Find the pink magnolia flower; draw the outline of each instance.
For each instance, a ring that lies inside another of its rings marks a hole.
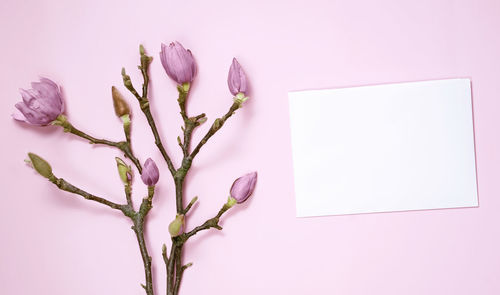
[[[48,124],[55,120],[64,111],[64,107],[60,87],[50,79],[41,77],[39,82],[32,82],[31,85],[32,89],[26,90],[20,88],[20,91],[23,101],[16,103],[15,106],[17,109],[12,115],[13,118],[20,121],[24,121],[30,124],[35,125],[43,126]]]
[[[238,202],[236,203],[242,203],[247,200],[250,195],[252,194],[256,184],[257,178],[257,172],[253,172],[244,175],[241,177],[235,180],[230,190],[230,196]]]
[[[159,178],[159,171],[154,161],[150,158],[149,158],[145,161],[144,166],[144,168],[142,172],[141,178],[144,184],[148,186],[153,186],[158,182]]]
[[[237,94],[241,93],[245,96],[246,96],[247,88],[247,82],[245,73],[236,59],[237,58],[233,58],[232,64],[231,64],[228,76],[228,86],[231,93],[236,96]]]
[[[168,76],[173,80],[180,85],[184,83],[188,83],[192,82],[196,73],[196,65],[194,59],[190,50],[186,50],[179,42],[176,41],[171,43],[167,46],[162,43],[161,47],[160,58],[163,66]]]

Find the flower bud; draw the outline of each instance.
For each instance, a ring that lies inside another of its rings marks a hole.
[[[40,78],[40,82],[32,82],[31,85],[32,89],[26,90],[20,88],[20,91],[23,101],[16,103],[15,106],[17,109],[12,115],[13,118],[19,121],[23,121],[33,125],[45,126],[56,120],[58,116],[62,114],[64,110],[64,106],[60,89],[58,85],[49,79],[45,78]]]
[[[49,163],[42,158],[37,155],[32,153],[28,153],[28,156],[33,167],[40,175],[46,178],[50,178],[53,177],[52,169]]]
[[[123,160],[118,157],[115,158],[115,159],[117,163],[117,167],[118,169],[119,175],[122,181],[125,185],[129,185],[132,179],[132,171],[131,167],[126,164]]]
[[[132,91],[133,90],[133,86],[129,75],[126,74],[126,72],[125,68],[122,68],[121,73],[124,84],[126,88]]]
[[[221,118],[217,118],[214,122],[212,126],[212,128],[215,132],[216,131],[221,128],[224,123],[224,122]]]
[[[168,46],[164,44],[161,45],[161,49],[160,56],[161,62],[168,76],[178,84],[183,86],[184,90],[189,89],[189,83],[192,82],[196,73],[196,65],[194,59],[190,50],[186,50],[179,42],[176,41],[169,44]]]
[[[112,92],[113,104],[115,112],[116,115],[121,118],[121,117],[126,115],[130,115],[130,109],[128,104],[122,95],[118,90],[116,87],[112,86]]]
[[[231,93],[236,97],[239,93],[242,98],[246,96],[247,88],[247,82],[245,73],[236,59],[237,58],[233,58],[232,64],[231,64],[228,76],[228,86]]]
[[[169,232],[172,237],[175,237],[183,233],[184,221],[184,215],[182,214],[177,214],[175,219],[170,223],[168,228]]]
[[[158,182],[159,178],[159,171],[154,161],[150,158],[149,158],[145,161],[144,166],[144,168],[142,172],[141,178],[144,183],[148,186],[153,186]]]
[[[239,203],[243,203],[252,193],[255,187],[257,179],[257,172],[253,172],[245,175],[235,180],[230,190],[230,197],[228,201],[228,205],[232,206],[235,202]]]

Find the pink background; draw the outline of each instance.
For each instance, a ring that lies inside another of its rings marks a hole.
[[[187,198],[198,194],[201,202],[190,215],[188,229],[213,216],[225,200],[233,178],[252,170],[259,170],[258,186],[252,199],[223,218],[223,232],[202,232],[189,242],[184,260],[195,264],[185,274],[181,294],[499,294],[500,242],[499,104],[500,82],[500,1],[471,1],[435,0],[405,1],[314,0],[304,1],[174,1],[29,1],[3,0],[0,4],[0,34],[2,42],[0,59],[2,155],[2,213],[0,217],[0,294],[142,294],[143,271],[138,249],[129,221],[117,212],[60,191],[23,164],[27,151],[37,152],[51,162],[56,174],[92,192],[122,203],[123,196],[113,157],[120,155],[115,149],[93,146],[54,127],[33,128],[10,119],[14,104],[21,99],[17,90],[43,74],[63,85],[68,117],[75,125],[95,135],[121,141],[122,129],[113,112],[109,86],[116,85],[124,92],[119,71],[124,65],[138,86],[138,44],[142,42],[155,59],[151,67],[152,87],[151,103],[166,147],[178,165],[181,154],[174,139],[181,133],[175,86],[165,75],[158,58],[160,43],[178,40],[193,51],[200,69],[188,104],[191,115],[205,111],[211,121],[226,111],[232,101],[225,82],[232,56],[238,57],[252,83],[251,99],[202,150],[188,178]],[[464,77],[472,78],[480,208],[474,208],[295,219],[287,91],[445,78]],[[157,294],[164,294],[164,266],[160,256],[161,243],[168,241],[167,225],[174,215],[173,184],[135,100],[127,94],[134,110],[133,133],[134,150],[143,161],[149,156],[158,161],[162,174],[147,233],[154,264]],[[139,200],[147,189],[136,179],[135,198]],[[205,133],[208,123],[195,134],[195,142]]]

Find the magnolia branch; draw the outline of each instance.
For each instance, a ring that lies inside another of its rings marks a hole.
[[[152,207],[152,202],[154,194],[154,187],[149,187],[148,196],[143,199],[139,211],[134,210],[131,200],[131,192],[130,187],[125,186],[127,204],[118,204],[101,197],[96,196],[85,191],[73,185],[62,178],[58,178],[52,174],[47,178],[60,189],[71,193],[79,195],[86,199],[100,203],[113,209],[120,210],[123,214],[131,219],[133,223],[132,229],[136,235],[144,266],[146,285],[142,285],[148,295],[154,295],[153,284],[153,276],[152,271],[151,258],[149,255],[144,235],[144,222],[147,215]]]
[[[166,246],[163,244],[162,255],[166,265],[167,275],[167,295],[178,295],[180,284],[182,280],[183,274],[186,268],[191,267],[192,262],[182,266],[182,256],[181,256],[183,247],[189,238],[201,231],[213,228],[220,230],[223,228],[218,224],[222,215],[231,208],[228,204],[224,204],[215,217],[209,219],[201,225],[196,227],[188,232],[172,238],[172,246],[170,255],[170,259],[167,255]],[[193,201],[189,204],[195,203]]]
[[[206,134],[198,144],[193,151],[189,157],[193,158],[197,155],[204,144],[206,144],[209,139],[221,128],[228,118],[232,116],[237,109],[241,107],[241,102],[235,101],[231,106],[227,113],[222,117],[215,120],[208,132]]]
[[[186,110],[186,101],[189,89],[189,84],[186,85],[178,86],[179,95],[178,100],[181,116],[184,122],[183,132],[184,138],[183,142],[178,138],[179,144],[183,152],[183,158],[181,166],[174,173],[174,180],[176,191],[176,203],[177,213],[184,215],[190,210],[197,198],[194,198],[185,209],[183,203],[183,188],[185,178],[192,164],[193,158],[197,155],[201,148],[223,125],[228,118],[232,116],[237,109],[241,107],[241,102],[237,100],[232,104],[228,112],[221,118],[216,119],[211,127],[191,154],[189,150],[193,130],[206,120],[205,113],[194,117],[189,117]],[[172,247],[169,259],[165,249],[163,257],[166,264],[167,274],[167,295],[177,295],[185,268],[182,264],[182,252],[185,241],[199,231],[211,228],[222,229],[218,224],[221,215],[231,207],[224,205],[217,215],[191,231],[172,238]]]
[[[73,185],[62,178],[58,178],[54,176],[48,179],[56,185],[59,189],[79,195],[88,200],[94,201],[105,205],[113,209],[116,209],[124,212],[127,206],[125,205],[117,204],[101,197],[96,196],[85,191]]]
[[[89,141],[89,143],[94,144],[100,144],[109,146],[117,148],[125,154],[125,156],[131,160],[138,170],[141,175],[142,173],[142,167],[139,160],[134,154],[131,148],[130,140],[117,142],[104,139],[99,139],[92,136],[78,129],[71,124],[65,117],[61,115],[53,123],[53,125],[57,125],[63,127],[64,132],[70,133],[85,139]]]
[[[139,94],[133,85],[131,81],[130,76],[126,74],[124,67],[122,70],[122,76],[125,87],[136,97],[139,102],[142,111],[147,119],[155,139],[155,143],[162,155],[167,164],[168,168],[172,175],[174,175],[176,170],[171,159],[162,143],[161,138],[159,134],[153,117],[151,113],[149,101],[147,96],[148,94],[149,77],[148,72],[149,66],[152,61],[152,57],[146,55],[143,46],[140,46],[141,62],[140,68],[143,78],[143,84],[142,95]]]
[[[231,208],[228,204],[224,204],[222,208],[219,211],[216,216],[206,221],[201,225],[196,227],[190,231],[182,235],[182,239],[185,239],[186,241],[191,237],[203,230],[206,230],[211,228],[215,228],[222,231],[222,227],[218,225],[221,216],[228,210]]]
[[[183,205],[183,194],[184,180],[191,166],[193,159],[199,152],[202,146],[223,126],[227,119],[233,115],[235,111],[241,107],[241,101],[236,100],[231,106],[226,114],[221,118],[216,119],[206,134],[190,154],[189,147],[194,129],[206,120],[204,113],[195,117],[188,117],[186,110],[186,99],[189,92],[183,87],[178,85],[179,96],[178,100],[179,104],[181,117],[184,121],[184,142],[182,143],[178,137],[179,144],[184,154],[181,167],[175,171],[174,178],[176,198],[177,213],[185,215],[197,200],[193,199],[185,209]],[[223,229],[218,224],[220,218],[230,207],[225,204],[216,216],[206,221],[202,225],[195,227],[192,231],[183,234],[177,237],[172,237],[172,247],[169,259],[165,253],[163,256],[166,264],[167,272],[167,295],[177,295],[182,278],[185,269],[182,265],[182,249],[187,239],[199,232],[210,228]]]
[[[176,205],[176,217],[169,226],[172,242],[169,256],[165,244],[162,248],[162,256],[167,270],[167,295],[178,295],[184,271],[193,264],[182,264],[182,255],[183,247],[187,240],[201,231],[213,228],[223,230],[219,223],[221,216],[235,204],[243,202],[252,194],[256,179],[256,172],[245,175],[235,180],[227,202],[216,215],[188,232],[183,232],[186,216],[197,200],[195,196],[185,208],[183,191],[185,178],[191,167],[193,160],[208,141],[242,105],[247,98],[245,94],[247,87],[246,77],[238,62],[233,58],[228,77],[229,90],[234,96],[234,101],[226,114],[215,120],[199,143],[191,150],[192,135],[196,128],[207,121],[205,113],[190,118],[186,110],[186,104],[191,84],[196,72],[196,65],[191,53],[176,41],[167,46],[162,44],[161,60],[168,76],[178,84],[178,101],[183,122],[183,139],[179,136],[177,140],[183,154],[182,162],[176,169],[161,140],[151,109],[148,97],[149,79],[148,70],[153,58],[145,54],[144,46],[140,46],[140,63],[139,68],[143,79],[141,95],[135,88],[129,75],[122,69],[123,84],[136,98],[154,136],[155,143],[162,155],[174,180]],[[48,99],[52,101],[50,114],[56,114],[47,120],[47,115],[41,110],[31,108],[31,105],[16,105],[21,112],[30,118],[23,121],[43,126],[49,123],[63,127],[64,131],[88,140],[92,144],[107,145],[118,149],[124,153],[136,166],[144,183],[148,186],[148,195],[143,198],[138,210],[134,210],[131,182],[132,178],[130,166],[121,159],[116,157],[120,177],[124,184],[126,204],[119,204],[89,193],[54,175],[50,164],[35,154],[28,153],[33,168],[41,175],[48,179],[60,189],[120,211],[133,222],[132,229],[136,236],[144,266],[146,284],[142,286],[148,295],[154,295],[152,265],[152,259],[149,255],[144,234],[145,219],[152,208],[154,188],[159,176],[158,168],[151,158],[144,163],[144,169],[132,150],[130,131],[131,123],[129,106],[115,87],[111,87],[115,113],[122,121],[126,140],[117,142],[94,137],[74,127],[63,114],[62,101],[58,85],[48,79],[42,78],[40,83],[44,85],[45,91],[38,91],[39,84],[33,84],[33,91],[22,91],[24,100],[28,95],[32,99]],[[52,93],[48,97],[44,97],[46,90]],[[21,120],[19,116],[14,117]]]

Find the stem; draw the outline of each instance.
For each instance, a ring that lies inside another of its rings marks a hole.
[[[191,237],[198,233],[199,231],[206,230],[211,228],[215,228],[222,231],[222,227],[218,225],[220,218],[225,212],[231,208],[231,207],[226,204],[224,204],[222,208],[219,211],[216,216],[206,221],[201,225],[196,227],[190,231],[181,235],[181,239],[185,240],[186,241]]]
[[[189,151],[190,143],[194,129],[202,123],[205,117],[205,113],[194,117],[188,117],[186,110],[186,99],[189,92],[182,87],[178,86],[179,97],[178,99],[181,116],[184,122],[184,140],[181,146],[184,155],[181,166],[173,174],[176,191],[176,209],[178,214],[185,214],[192,206],[196,200],[192,201],[185,209],[183,205],[183,188],[185,178],[192,164],[193,158],[197,155],[201,148],[208,140],[212,136],[218,131],[229,117],[241,106],[241,102],[234,101],[229,110],[222,118],[216,119],[211,128],[192,152]],[[167,295],[176,295],[178,294],[184,271],[188,265],[182,266],[182,252],[183,246],[189,237],[193,236],[199,231],[210,228],[223,229],[218,224],[220,216],[231,207],[224,205],[223,207],[215,217],[208,220],[188,233],[185,233],[177,237],[172,237],[172,247],[169,259],[166,259],[166,253],[164,257],[167,270]]]
[[[189,92],[189,86],[187,91],[182,85],[177,87],[179,93],[178,100],[180,111],[181,116],[184,122],[184,129],[183,127],[184,134],[184,138],[183,142],[181,146],[183,153],[184,158],[189,157],[189,153],[190,145],[191,140],[194,129],[203,123],[206,117],[205,112],[199,115],[194,117],[188,117],[186,110],[186,102]]]
[[[167,295],[176,295],[178,294],[184,271],[188,267],[192,264],[182,265],[182,252],[184,244],[186,243],[188,239],[200,231],[212,228],[222,230],[222,227],[217,224],[224,213],[232,207],[224,204],[215,217],[211,218],[201,225],[188,232],[172,238],[172,247],[170,255],[170,259],[166,257],[166,253],[163,254],[164,260],[166,264],[167,274]]]
[[[174,295],[174,286],[175,266],[175,262],[177,255],[177,248],[178,246],[176,242],[172,238],[172,246],[171,250],[170,257],[166,266],[167,270],[167,295]]]
[[[181,246],[177,248],[176,261],[175,265],[176,269],[176,277],[174,287],[174,295],[177,295],[179,291],[180,285],[182,279],[183,271],[184,271],[181,265],[183,264],[181,263],[182,257],[182,250],[183,244],[181,244]]]
[[[183,205],[183,187],[185,176],[185,174],[183,175],[178,172],[177,171],[176,177],[174,177],[176,196],[176,209],[178,214],[183,214],[184,210]]]
[[[62,178],[58,178],[55,176],[53,176],[48,179],[56,185],[59,189],[75,194],[79,195],[83,197],[88,200],[94,201],[105,205],[113,209],[116,209],[122,211],[125,209],[126,205],[117,204],[108,200],[104,198],[99,197],[89,193],[73,185]]]
[[[178,101],[180,109],[180,113],[183,120],[186,121],[188,118],[186,111],[186,102],[189,91],[190,90],[184,90],[183,86],[179,85],[177,87],[179,94]]]
[[[150,65],[152,61],[152,57],[146,56],[144,48],[141,44],[140,49],[140,53],[141,57],[140,58],[141,64],[139,68],[143,77],[142,97],[147,99],[148,95],[149,77],[148,73],[149,65]]]
[[[153,282],[153,278],[151,262],[152,260],[148,253],[147,247],[144,235],[144,222],[147,215],[152,207],[152,201],[154,194],[154,186],[148,187],[148,196],[143,199],[139,211],[135,211],[133,208],[131,198],[131,191],[129,186],[126,186],[125,189],[127,204],[118,204],[101,197],[96,196],[85,191],[75,186],[61,178],[51,175],[48,180],[56,185],[59,189],[79,195],[88,200],[94,201],[105,205],[113,209],[120,210],[123,214],[131,219],[133,223],[132,228],[137,238],[144,266],[146,285],[142,285],[145,290],[147,295],[154,295]]]
[[[126,184],[124,188],[127,202],[127,205],[131,207],[132,209],[133,207],[132,199],[131,192],[132,194],[131,188],[132,187],[128,184]]]
[[[137,168],[140,174],[142,174],[142,167],[139,160],[135,157],[132,151],[131,146],[129,141],[123,141],[117,142],[111,141],[104,139],[99,139],[92,136],[74,127],[65,117],[61,116],[55,121],[54,125],[58,125],[63,127],[65,132],[67,132],[88,140],[92,144],[99,144],[106,145],[117,148],[123,152],[125,156],[131,160]]]
[[[144,227],[144,217],[139,214],[135,220],[134,218],[134,225],[132,228],[136,235],[140,250],[144,266],[146,283],[146,286],[142,285],[145,290],[147,295],[154,295],[153,284],[153,280],[151,262],[152,261],[151,256],[149,256],[145,240],[143,231]]]
[[[133,229],[137,237],[144,266],[146,283],[146,286],[142,285],[146,291],[147,295],[154,295],[153,282],[152,268],[151,264],[152,258],[149,256],[144,236],[144,222],[147,215],[152,208],[152,201],[154,194],[154,186],[148,186],[148,197],[143,199],[139,211],[135,213],[132,219],[134,223]]]
[[[126,141],[130,146],[131,144],[131,126],[130,115],[126,115],[121,117],[123,124],[123,128],[126,139]]]
[[[198,199],[198,197],[197,196],[193,198],[183,211],[182,214],[185,215],[188,213],[191,208],[195,203]]]
[[[143,79],[142,95],[139,95],[132,83],[129,75],[127,75],[124,67],[122,70],[122,76],[125,87],[136,97],[140,104],[141,109],[144,114],[145,115],[153,133],[155,139],[155,143],[159,149],[163,157],[167,164],[169,170],[173,176],[176,170],[171,160],[162,143],[153,117],[151,113],[150,108],[148,97],[149,77],[148,70],[150,65],[152,61],[152,57],[146,55],[144,48],[141,44],[140,49],[141,59],[140,57],[141,65],[138,67],[141,71]]]
[[[241,107],[241,103],[235,101],[231,106],[227,113],[221,118],[216,119],[213,124],[212,126],[195,148],[191,154],[191,158],[195,159],[195,157],[203,146],[223,125],[228,118],[232,116],[237,109]]]
[[[160,151],[163,157],[167,164],[168,168],[172,175],[174,175],[176,170],[168,154],[163,145],[160,137],[153,117],[150,110],[149,102],[147,101],[145,102],[140,102],[141,106],[141,109],[146,117],[148,122],[150,126],[155,139],[155,143]]]

